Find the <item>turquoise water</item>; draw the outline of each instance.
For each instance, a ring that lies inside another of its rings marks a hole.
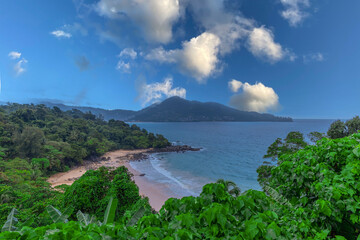
[[[262,157],[266,152],[268,146],[272,143],[279,137],[283,138],[291,131],[298,131],[307,134],[313,131],[326,132],[333,120],[296,120],[293,122],[286,123],[266,122],[253,122],[249,123],[239,122],[207,122],[185,123],[136,123],[142,128],[144,128],[151,132],[162,134],[172,142],[178,144],[186,144],[195,147],[200,147],[204,149],[198,152],[176,153],[166,153],[153,155],[149,160],[131,163],[132,167],[146,174],[145,177],[152,181],[166,184],[168,187],[169,194],[179,197],[190,195],[198,195],[201,191],[202,186],[207,183],[215,181],[220,178],[233,181],[244,191],[248,189],[262,190],[257,181],[257,176],[256,169],[265,161]]]

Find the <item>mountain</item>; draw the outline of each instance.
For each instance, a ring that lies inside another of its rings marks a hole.
[[[251,112],[241,111],[218,103],[210,102],[189,101],[179,97],[171,97],[160,103],[152,105],[137,112],[133,117],[129,118],[130,121],[155,122],[176,122],[174,121],[182,122],[205,121],[250,121],[248,122],[257,121],[277,121],[286,122],[293,120],[290,118],[277,117],[270,114],[262,114],[255,112]]]
[[[160,103],[157,103],[150,106],[139,111],[123,110],[107,110],[98,108],[74,106],[69,106],[62,104],[58,104],[47,102],[41,102],[49,107],[58,107],[64,111],[75,109],[77,109],[83,112],[90,112],[98,116],[101,114],[104,118],[106,120],[114,119],[132,122],[188,122],[211,121],[232,121],[251,122],[255,121],[284,122],[289,122],[293,120],[290,118],[279,117],[269,114],[263,114],[255,112],[240,111],[236,109],[214,102],[207,102],[191,101],[178,97],[171,97]]]
[[[67,110],[77,109],[83,112],[90,112],[95,115],[98,116],[102,115],[104,118],[104,120],[116,119],[117,120],[122,120],[124,121],[132,117],[136,114],[136,111],[128,110],[123,110],[119,109],[113,110],[109,110],[98,108],[89,107],[75,106],[70,106],[62,104],[47,102],[40,102],[46,106],[51,108],[55,106],[59,108],[63,111],[69,111]]]

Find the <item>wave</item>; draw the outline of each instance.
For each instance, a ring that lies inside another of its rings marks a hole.
[[[150,162],[153,168],[159,173],[175,183],[183,189],[185,190],[191,195],[195,196],[196,194],[190,190],[188,186],[185,184],[180,181],[182,180],[180,180],[174,176],[168,171],[165,168],[161,167],[161,161],[154,153],[149,159]]]

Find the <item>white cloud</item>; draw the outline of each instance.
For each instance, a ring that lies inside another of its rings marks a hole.
[[[13,51],[9,53],[8,56],[12,59],[17,59],[21,57],[21,53],[19,52]]]
[[[23,59],[20,60],[15,64],[13,69],[14,69],[16,76],[18,76],[25,72],[26,70],[23,65],[27,63],[28,62],[27,60],[23,58]]]
[[[210,32],[216,35],[220,38],[221,42],[219,47],[221,55],[226,55],[224,54],[230,53],[234,50],[239,48],[240,44],[239,41],[247,37],[252,28],[254,27],[255,23],[254,21],[240,16],[226,10],[225,5],[225,0],[208,0],[204,1],[189,1],[190,9],[193,14],[194,19],[208,32]]]
[[[309,54],[303,55],[303,61],[304,63],[317,62],[321,62],[325,60],[325,59],[322,53],[313,53]]]
[[[181,68],[197,79],[198,83],[203,83],[206,81],[205,78],[211,75],[216,69],[218,61],[219,46],[221,42],[218,36],[211,33],[205,32],[199,36],[191,39],[189,42],[183,42],[183,49],[181,52]]]
[[[69,33],[65,32],[62,30],[54,30],[56,31],[51,31],[53,32],[49,33],[58,38],[70,38],[72,35]]]
[[[307,12],[303,11],[310,6],[309,0],[280,0],[285,9],[281,12],[282,17],[288,21],[290,25],[294,27],[301,23],[309,14]]]
[[[205,32],[200,35],[191,39],[190,41],[185,41],[182,45],[182,49],[171,50],[167,51],[161,47],[153,50],[144,57],[149,60],[155,60],[161,63],[175,63],[179,66],[180,70],[189,75],[193,77],[200,83],[205,83],[207,78],[216,71],[216,66],[219,61],[218,56],[219,50],[219,46],[221,42],[219,38],[214,34]]]
[[[118,61],[116,68],[118,70],[124,73],[131,73],[131,70],[130,63],[124,63],[126,62],[119,60],[121,61]]]
[[[286,57],[292,61],[296,60],[296,56],[288,50],[283,48],[280,44],[275,42],[272,31],[264,27],[256,27],[256,22],[236,14],[227,10],[225,6],[225,0],[209,0],[205,1],[187,1],[190,12],[195,20],[205,31],[198,36],[183,42],[181,49],[166,50],[162,47],[155,48],[144,57],[149,60],[155,60],[161,63],[173,63],[177,65],[180,71],[195,78],[200,83],[205,83],[207,78],[220,71],[221,61],[222,57],[238,49],[244,43],[252,54],[258,58],[262,58],[272,63],[282,60]]]
[[[18,76],[25,72],[27,70],[24,67],[24,65],[28,62],[25,58],[21,58],[23,59],[17,61],[13,68],[14,71],[16,76]],[[8,54],[8,55],[10,59],[15,60],[19,59],[20,58],[22,54],[19,52],[13,51]]]
[[[135,59],[137,58],[137,53],[134,49],[130,48],[126,48],[124,49],[120,52],[119,57],[129,57],[134,60]]]
[[[261,83],[257,83],[253,85],[246,83],[242,84],[238,91],[242,88],[242,92],[237,94],[233,95],[230,100],[230,105],[240,110],[247,111],[264,112],[277,110],[279,106],[279,97],[272,88],[266,86]]]
[[[164,82],[159,82],[148,84],[144,81],[140,83],[138,87],[139,95],[138,97],[141,101],[143,106],[157,102],[165,98],[176,96],[183,97],[181,98],[186,98],[186,91],[185,89],[180,87],[174,88],[173,87],[173,80],[170,76],[162,81]]]
[[[253,29],[248,39],[248,48],[253,55],[260,58],[263,58],[273,63],[278,61],[282,59],[286,56],[290,56],[290,60],[295,60],[294,55],[289,53],[289,51],[282,48],[282,46],[274,41],[274,37],[273,32],[263,26],[261,27]]]
[[[88,34],[88,30],[79,23],[76,22],[72,24],[65,24],[62,28],[64,31],[72,35],[73,34],[79,33],[83,36],[87,36]]]
[[[159,47],[152,50],[146,55],[145,54],[145,59],[149,60],[153,60],[157,61],[161,63],[175,63],[178,61],[179,57],[179,52],[182,51],[178,49],[174,50],[166,50],[162,47]]]
[[[151,41],[162,43],[167,43],[172,40],[172,25],[181,17],[180,5],[179,0],[123,0],[100,0],[96,6],[96,9],[99,14],[106,17],[114,19],[123,19],[128,18],[138,25],[144,33],[146,38]]]
[[[238,91],[241,87],[243,84],[241,81],[238,81],[234,79],[232,79],[232,80],[228,82],[228,85],[231,91],[235,93],[238,92]]]

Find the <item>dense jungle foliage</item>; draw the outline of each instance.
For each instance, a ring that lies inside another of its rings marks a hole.
[[[18,218],[22,220],[33,219],[32,226],[40,226],[50,223],[50,219],[44,210],[47,205],[51,204],[57,207],[62,207],[63,194],[51,189],[46,181],[47,176],[53,173],[67,170],[72,166],[81,164],[84,159],[90,160],[112,150],[121,149],[130,149],[154,147],[159,148],[171,145],[162,135],[155,135],[134,125],[130,126],[122,121],[111,120],[106,122],[90,113],[85,113],[75,110],[64,112],[55,107],[51,109],[47,108],[43,105],[30,105],[11,104],[0,107],[0,223],[4,222],[8,214],[15,206],[19,211]],[[124,181],[122,177],[116,181]]]
[[[284,139],[278,139],[269,148],[265,158],[271,158],[277,163],[270,165],[266,176],[259,174],[259,180],[265,191],[249,190],[243,193],[230,182],[222,181],[205,185],[199,197],[185,197],[181,199],[169,199],[158,213],[151,210],[147,199],[139,196],[137,187],[131,180],[131,175],[124,167],[111,171],[105,168],[87,172],[70,187],[63,187],[63,193],[49,191],[55,195],[47,203],[47,211],[36,217],[34,213],[32,218],[41,219],[36,223],[22,216],[22,210],[8,209],[4,226],[0,239],[246,239],[360,239],[360,133],[351,134],[342,138],[332,139],[320,133],[311,133],[308,139],[314,142],[310,145],[300,132],[292,132]]]

